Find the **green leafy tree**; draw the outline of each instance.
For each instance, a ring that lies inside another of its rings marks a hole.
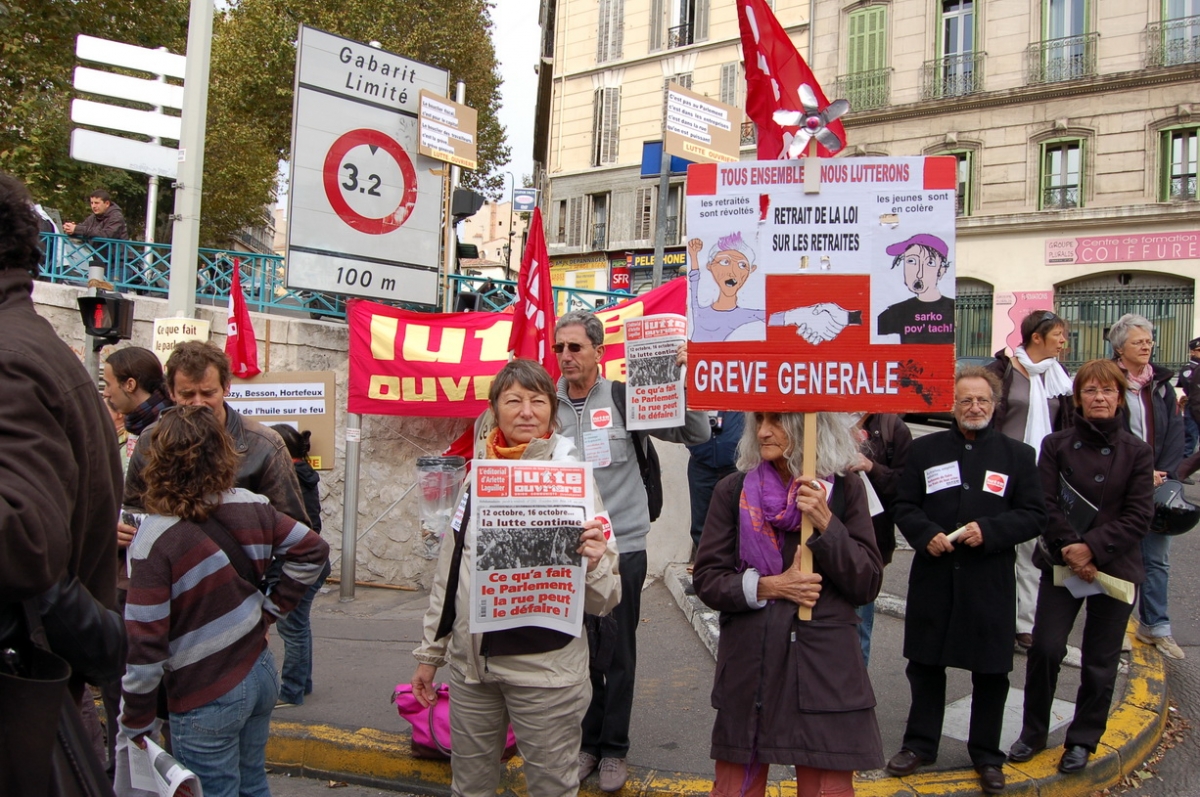
[[[80,33],[152,48],[163,46],[180,53],[186,34],[188,0],[157,0],[152,5],[141,0],[0,0],[0,120],[0,169],[22,179],[42,205],[59,208],[66,219],[81,219],[89,212],[87,196],[95,188],[107,188],[125,211],[133,233],[141,230],[147,190],[145,175],[72,160],[69,152],[73,71],[76,65],[75,40]]]

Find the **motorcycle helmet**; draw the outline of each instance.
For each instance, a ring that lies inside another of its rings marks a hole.
[[[1155,512],[1151,525],[1152,532],[1170,536],[1182,534],[1190,530],[1200,522],[1200,507],[1193,504],[1184,496],[1184,486],[1180,481],[1167,480],[1154,491]]]

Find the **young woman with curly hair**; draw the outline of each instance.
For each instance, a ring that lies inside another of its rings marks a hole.
[[[155,695],[161,681],[167,690],[173,752],[180,761],[199,776],[207,796],[270,795],[264,769],[270,716],[279,692],[275,664],[266,642],[267,627],[292,609],[323,570],[329,547],[313,530],[273,509],[265,497],[233,487],[239,462],[228,434],[208,406],[180,406],[164,411],[149,434],[143,503],[148,512],[129,550],[132,573],[125,614],[129,645],[128,667],[122,685],[121,731],[137,742],[155,727]],[[280,580],[267,595],[258,588],[267,566],[275,557],[284,561]]]

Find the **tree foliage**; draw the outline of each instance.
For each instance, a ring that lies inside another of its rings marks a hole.
[[[243,227],[257,224],[273,197],[279,161],[289,158],[296,35],[301,22],[354,40],[380,42],[383,49],[449,70],[452,87],[457,79],[467,83],[467,104],[478,110],[479,171],[463,173],[463,184],[497,197],[505,178],[494,171],[508,162],[509,152],[498,117],[500,79],[491,38],[490,0],[236,0],[215,16],[210,75],[201,234],[203,244],[223,241]],[[87,211],[87,194],[96,187],[106,187],[125,210],[132,232],[139,229],[146,196],[146,176],[75,161],[69,157],[70,121],[75,38],[79,33],[185,53],[189,0],[0,0],[0,168],[23,179],[43,204],[61,208],[65,218],[81,218]],[[160,195],[161,219],[173,206],[173,192],[164,189]]]

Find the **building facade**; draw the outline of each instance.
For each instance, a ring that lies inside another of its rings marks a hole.
[[[1013,323],[1031,308],[1052,307],[1070,322],[1068,364],[1108,354],[1104,332],[1124,312],[1139,312],[1157,324],[1158,362],[1177,365],[1187,361],[1186,341],[1200,331],[1194,311],[1200,266],[1200,204],[1197,200],[1198,137],[1200,133],[1200,0],[1132,0],[1118,4],[1093,0],[774,0],[775,14],[830,96],[850,100],[845,157],[951,155],[959,160],[956,266],[959,355],[985,356],[1012,342]],[[667,276],[683,251],[683,174],[672,177],[666,218],[657,218],[658,180],[641,176],[644,143],[661,140],[665,84],[672,80],[715,99],[744,107],[745,88],[734,0],[544,0],[538,116],[535,134],[535,180],[542,193],[551,256],[619,264],[632,263],[635,291],[646,284],[654,233],[660,223],[667,230]],[[744,125],[742,158],[754,159],[754,126]]]

